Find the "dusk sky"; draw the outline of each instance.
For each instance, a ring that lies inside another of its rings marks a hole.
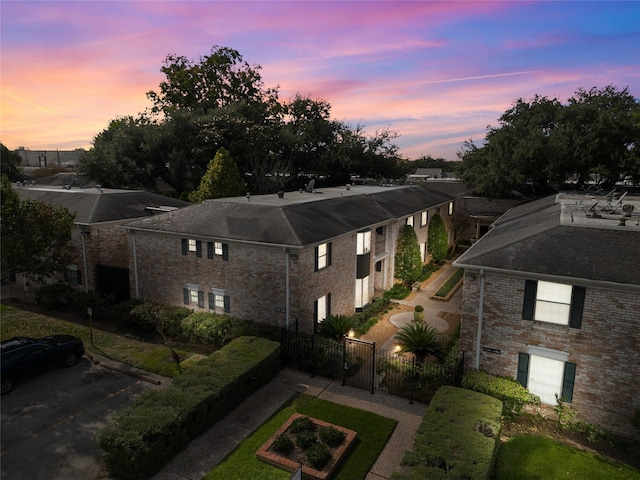
[[[138,115],[151,105],[145,92],[159,89],[163,59],[173,53],[196,61],[217,45],[236,49],[250,65],[260,65],[265,87],[279,86],[279,98],[287,100],[297,93],[330,102],[334,119],[364,126],[367,134],[388,128],[401,134],[396,140],[404,157],[412,159],[427,155],[455,160],[463,140],[483,141],[487,125],[497,126],[499,117],[518,98],[530,99],[536,94],[565,101],[579,88],[628,87],[633,96],[640,99],[640,2],[598,2],[456,1],[178,1],[0,1],[1,57],[0,141],[11,150],[21,146],[31,150],[90,148],[94,137],[108,126],[109,121],[121,116]]]

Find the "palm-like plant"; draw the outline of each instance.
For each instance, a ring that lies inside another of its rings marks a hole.
[[[435,328],[423,322],[412,322],[403,327],[396,333],[394,337],[398,342],[401,348],[398,353],[403,353],[408,352],[414,354],[417,361],[423,362],[428,355],[432,355],[440,360],[444,358],[445,353],[444,344],[444,336]]]
[[[331,315],[319,324],[319,333],[324,336],[337,340],[342,339],[349,331],[351,329],[355,327],[355,323],[352,318],[344,315]]]

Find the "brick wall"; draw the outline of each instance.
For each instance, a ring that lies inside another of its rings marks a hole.
[[[518,352],[526,353],[528,345],[543,347],[568,353],[568,361],[577,364],[572,406],[577,410],[579,419],[600,426],[606,430],[629,436],[635,434],[630,421],[640,405],[638,382],[640,375],[640,294],[629,292],[587,287],[581,329],[541,322],[522,320],[522,309],[525,280],[488,274],[485,277],[485,292],[483,306],[483,324],[481,346],[500,350],[500,354],[480,351],[480,369],[493,374],[517,378]],[[473,368],[476,356],[479,300],[479,275],[466,272],[464,282],[461,346],[465,353],[466,368]]]

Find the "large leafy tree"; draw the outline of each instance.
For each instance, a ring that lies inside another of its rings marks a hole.
[[[0,143],[0,174],[7,176],[10,181],[19,181],[22,177],[18,169],[21,162],[21,157],[15,152],[8,149],[4,144]]]
[[[507,196],[527,183],[542,192],[562,183],[573,175],[583,182],[596,175],[615,181],[622,175],[634,175],[640,141],[640,124],[637,120],[640,106],[626,89],[619,91],[611,86],[600,89],[594,88],[588,91],[581,89],[564,104],[556,100],[536,95],[530,102],[519,98],[500,118],[498,127],[489,127],[483,144],[480,148],[471,141],[464,142],[459,155],[462,161],[458,173],[468,186],[472,186],[478,193],[492,197]]]
[[[70,243],[74,216],[65,208],[37,201],[19,199],[18,193],[13,189],[7,177],[3,175],[1,188],[2,200],[2,207],[0,220],[2,232],[1,241],[1,266],[3,274],[23,273],[27,277],[40,280],[64,271],[72,256],[73,249]]]
[[[428,250],[432,257],[434,262],[440,264],[445,262],[448,251],[448,246],[447,231],[441,216],[438,214],[434,214],[429,222],[428,239]]]
[[[413,227],[409,225],[405,225],[400,231],[395,258],[395,277],[403,282],[407,285],[418,279],[422,272],[422,261],[418,241]]]
[[[203,177],[199,186],[189,197],[192,202],[201,202],[207,199],[216,198],[222,198],[243,195],[246,191],[246,185],[238,171],[237,166],[228,151],[221,147],[213,159],[210,162],[207,171]]]

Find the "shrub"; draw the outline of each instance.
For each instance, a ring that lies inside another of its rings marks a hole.
[[[421,274],[419,278],[418,277],[418,281],[422,282],[426,280],[430,277],[433,272],[437,271],[440,267],[441,266],[430,261],[430,263],[423,265]]]
[[[35,298],[37,304],[55,310],[67,310],[71,308],[73,303],[72,294],[74,293],[74,289],[67,284],[60,283],[43,286],[36,291]]]
[[[247,332],[246,323],[228,315],[213,313],[215,312],[197,312],[191,314],[182,321],[181,326],[182,334],[186,337],[194,340],[198,340],[211,345],[220,347],[229,343],[229,342]]]
[[[396,284],[390,289],[384,292],[384,296],[390,299],[403,299],[407,297],[411,293],[411,289],[405,285],[401,284]]]
[[[286,455],[294,451],[295,446],[291,439],[285,433],[278,435],[273,442],[272,447],[275,451],[281,454]]]
[[[345,433],[339,430],[332,426],[328,426],[326,427],[322,427],[319,431],[319,436],[321,441],[325,444],[329,446],[334,448],[339,446],[343,443],[346,436]]]
[[[462,387],[489,395],[503,402],[503,415],[510,417],[521,413],[525,405],[530,404],[538,405],[541,403],[539,397],[531,393],[517,381],[510,378],[496,376],[477,370],[473,370],[464,375],[462,383]]]
[[[152,328],[168,336],[177,337],[181,336],[181,326],[182,322],[192,311],[185,307],[168,305],[154,302],[146,302],[132,309],[131,314],[131,318],[132,322],[148,328]]]
[[[294,433],[299,433],[304,431],[308,431],[313,432],[316,427],[315,423],[307,416],[301,416],[293,420],[288,430]]]
[[[296,434],[296,445],[301,449],[307,451],[313,444],[317,443],[317,439],[316,434],[312,431],[307,430],[303,430]]]
[[[327,446],[321,443],[316,443],[310,447],[307,453],[307,459],[309,463],[314,469],[318,470],[322,470],[331,458],[332,456],[330,451]]]
[[[324,336],[337,340],[343,338],[351,329],[355,327],[355,320],[351,317],[344,315],[331,315],[323,321],[319,326],[319,333]]]
[[[418,430],[412,450],[406,453],[401,464],[410,468],[407,475],[394,473],[391,478],[395,480],[456,478],[461,479],[489,479],[492,471],[501,429],[501,402],[486,395],[459,388],[446,386],[439,389],[433,398]]]
[[[422,270],[422,260],[418,240],[414,229],[411,225],[406,225],[400,229],[398,241],[396,249],[395,260],[395,275],[397,279],[401,280],[404,284],[409,285],[415,281],[420,277]]]
[[[440,215],[436,214],[432,216],[432,217],[429,223],[428,236],[428,250],[431,255],[435,263],[442,264],[446,259],[448,251],[448,244],[446,228]]]

